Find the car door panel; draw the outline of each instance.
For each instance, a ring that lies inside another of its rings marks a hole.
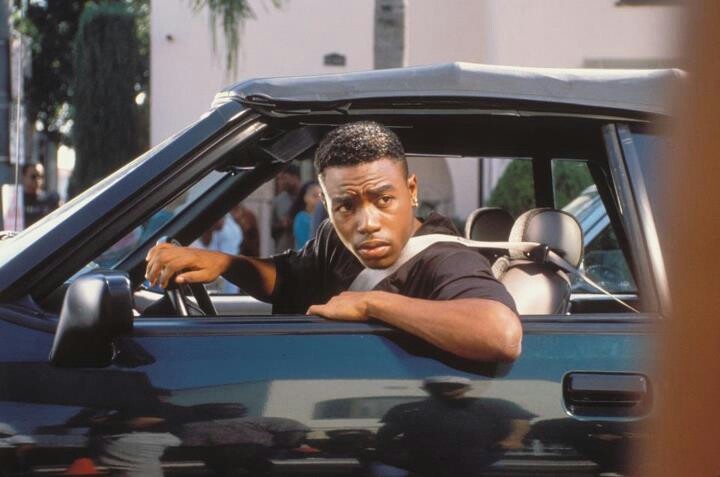
[[[52,368],[46,362],[51,335],[0,321],[1,331],[17,334],[14,346],[0,352],[2,420],[36,442],[27,456],[33,465],[60,468],[87,454],[98,463],[113,462],[107,455],[128,448],[142,449],[158,458],[166,472],[244,469],[253,472],[269,468],[315,475],[321,469],[337,475],[360,471],[361,475],[397,475],[405,469],[419,471],[418,464],[440,476],[450,468],[457,472],[532,473],[529,462],[542,462],[545,469],[572,475],[592,475],[601,471],[622,471],[625,467],[624,451],[640,419],[614,416],[577,417],[569,414],[563,403],[563,380],[569,372],[638,373],[650,375],[648,331],[652,325],[634,325],[591,323],[526,322],[523,355],[513,365],[472,363],[440,354],[401,333],[378,326],[314,322],[298,323],[302,316],[265,320],[188,320],[182,324],[151,320],[136,323],[135,336],[120,342],[115,365],[102,369]],[[427,378],[469,379],[469,389],[457,402],[430,395],[422,386]],[[12,358],[32,346],[31,361],[14,362]],[[144,428],[132,428],[142,422],[157,423]]]

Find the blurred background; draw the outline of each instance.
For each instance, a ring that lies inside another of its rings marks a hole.
[[[459,61],[499,65],[569,68],[659,68],[679,66],[684,7],[675,0],[352,0],[120,0],[99,2],[84,0],[12,0],[0,6],[0,66],[9,64],[8,75],[0,75],[0,184],[23,184],[26,193],[38,188],[39,198],[25,195],[25,207],[35,203],[35,216],[49,212],[136,156],[187,126],[208,110],[214,95],[225,85],[253,77],[334,73]],[[482,158],[440,162],[411,158],[411,168],[419,176],[424,207],[461,219],[481,205],[500,205],[512,211],[526,209],[524,194],[511,186],[521,182],[530,169],[518,161]],[[282,192],[277,184],[267,184],[242,204],[257,224],[258,253],[267,254],[276,249],[271,232],[273,198]],[[571,188],[567,197],[575,197],[587,184],[584,178],[566,170]],[[4,224],[4,229],[21,229],[36,220],[34,216]],[[313,178],[312,163],[301,164],[301,183]],[[6,187],[5,202],[12,202],[13,191]]]

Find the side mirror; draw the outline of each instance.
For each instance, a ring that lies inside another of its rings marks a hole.
[[[49,359],[52,365],[63,367],[104,367],[111,363],[114,353],[113,337],[131,333],[133,324],[131,283],[127,275],[119,271],[95,271],[77,278],[69,287],[66,293]]]

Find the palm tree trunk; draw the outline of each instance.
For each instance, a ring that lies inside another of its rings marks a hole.
[[[407,0],[375,0],[374,29],[374,69],[381,69],[407,66],[406,31],[406,8]]]

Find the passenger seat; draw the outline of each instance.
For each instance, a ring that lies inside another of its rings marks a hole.
[[[570,305],[571,285],[567,273],[551,263],[536,259],[531,259],[521,251],[510,249],[508,257],[501,257],[493,264],[493,273],[504,284],[515,301],[519,314],[564,314],[569,311]],[[550,208],[536,208],[523,213],[515,222],[509,234],[509,242],[537,242],[546,245],[575,268],[579,267],[583,256],[583,237],[581,228],[576,219],[566,212]]]
[[[465,238],[477,241],[492,241],[507,242],[514,222],[512,215],[504,209],[496,207],[483,207],[475,210],[467,219],[465,225]],[[505,254],[505,249],[480,249],[479,251],[492,263]]]

